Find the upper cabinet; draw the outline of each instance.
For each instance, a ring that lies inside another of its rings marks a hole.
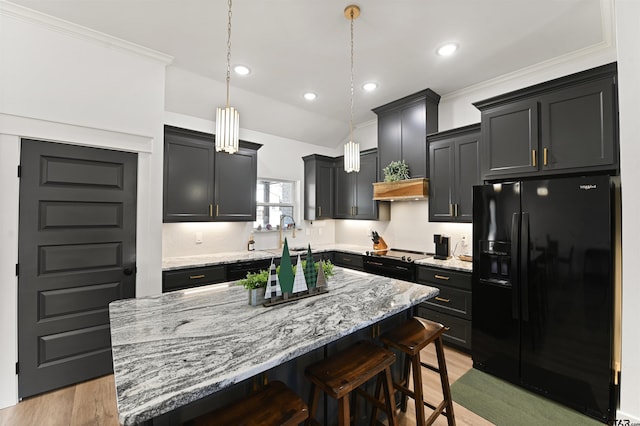
[[[429,185],[429,221],[452,222],[472,222],[472,192],[473,185],[480,184],[479,150],[480,146],[480,124],[477,124],[434,134],[428,136],[430,170]]]
[[[356,172],[348,173],[344,171],[344,157],[339,157],[336,162],[335,203],[334,217],[341,219],[359,219],[374,220],[378,219],[378,202],[373,200],[373,184],[377,179],[378,162],[376,149],[362,151],[360,159],[360,171]]]
[[[577,173],[597,171],[618,171],[617,94],[616,80],[617,72],[617,63],[599,67],[473,104],[481,110],[482,122],[481,177],[486,180],[515,177],[538,176],[562,173]]]
[[[335,158],[314,154],[303,157],[304,165],[304,220],[316,220],[333,218],[334,212]]]
[[[213,135],[165,125],[164,154],[163,222],[224,221],[254,221],[256,212],[256,199],[257,151],[259,144],[241,141],[239,153],[231,154],[215,151],[214,139]]]
[[[261,145],[241,141],[238,152],[232,154],[221,152],[215,152],[215,186],[214,221],[256,221],[256,193],[257,171],[257,151]]]
[[[438,107],[440,96],[428,88],[414,94],[379,107],[372,110],[378,115],[378,152],[379,176],[382,180],[384,176],[382,171],[390,162],[404,160],[409,167],[409,171],[412,178],[428,177],[428,170],[427,151],[425,139],[428,133],[438,132]]]

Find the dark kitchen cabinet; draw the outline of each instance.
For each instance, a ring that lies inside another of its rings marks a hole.
[[[452,222],[472,222],[472,187],[481,183],[480,178],[479,152],[480,142],[480,123],[428,136],[429,156],[430,165],[429,170],[429,221]]]
[[[204,221],[212,221],[212,207],[214,203],[214,178],[215,148],[211,135],[168,126],[165,126],[164,143],[163,222]]]
[[[316,220],[333,218],[334,212],[335,158],[314,154],[303,157],[304,165],[304,220]]]
[[[257,151],[261,145],[241,141],[238,152],[231,154],[223,152],[215,152],[215,191],[214,218],[218,221],[256,221],[256,192],[257,170]]]
[[[481,154],[481,178],[485,180],[570,173],[579,173],[600,171],[617,172],[619,165],[618,153],[617,64],[612,63],[479,102],[473,104],[481,110],[482,133]]]
[[[348,253],[340,252],[334,252],[333,263],[337,266],[363,271],[364,269],[364,265],[363,256]]]
[[[224,282],[226,281],[226,271],[224,265],[216,265],[207,267],[189,268],[166,271],[162,272],[162,291],[165,292],[196,287],[201,286]]]
[[[163,222],[222,221],[254,221],[256,212],[256,199],[257,151],[262,145],[241,141],[239,152],[232,154],[215,151],[214,136],[209,134],[165,125],[163,195]]]
[[[428,177],[428,169],[427,152],[425,140],[427,134],[438,131],[438,107],[440,96],[428,88],[419,92],[374,109],[372,110],[378,115],[378,142],[379,176],[381,180],[385,177],[381,170],[393,161],[403,160],[407,163],[411,177]]]
[[[442,337],[445,343],[467,351],[471,351],[471,328],[472,322],[471,273],[421,265],[417,265],[417,282],[438,288],[440,292],[437,296],[419,305],[418,310],[418,315],[424,318],[436,321],[450,328]]]
[[[344,171],[344,157],[339,157],[336,162],[335,179],[335,203],[334,218],[345,219],[362,219],[373,220],[378,219],[378,202],[373,200],[373,183],[377,181],[378,162],[376,149],[372,149],[361,152],[360,163],[360,172],[356,172],[348,173]]]

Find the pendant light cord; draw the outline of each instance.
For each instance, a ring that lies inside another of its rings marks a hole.
[[[231,30],[232,8],[232,0],[228,0],[228,23],[227,28],[228,32],[227,47],[227,55],[226,86],[226,107],[229,108],[230,106],[230,80],[231,70],[230,66],[231,56]]]
[[[351,38],[350,49],[350,98],[351,96],[350,105],[350,133],[349,140],[353,142],[353,127],[354,93],[354,19],[355,19],[353,10],[351,10],[350,15],[350,34]]]

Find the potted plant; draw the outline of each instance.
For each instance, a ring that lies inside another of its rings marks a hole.
[[[266,270],[262,270],[256,273],[248,272],[246,278],[239,280],[237,284],[242,286],[249,291],[249,304],[255,306],[264,302],[264,293],[269,277],[269,272]],[[316,270],[322,265],[325,278],[327,279],[334,275],[334,265],[328,260],[324,260],[315,263]],[[306,260],[302,260],[303,270],[306,265]],[[293,272],[295,273],[295,265],[292,265]],[[277,272],[279,272],[280,266],[277,266]]]
[[[384,175],[385,176],[384,181],[387,182],[392,182],[409,179],[409,168],[405,161],[401,160],[402,161],[393,161],[383,169]]]

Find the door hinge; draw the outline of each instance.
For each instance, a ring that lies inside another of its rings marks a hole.
[[[19,264],[16,264],[15,273],[16,271],[16,276],[19,276]]]
[[[19,362],[16,362],[15,366],[16,370],[16,375],[18,375],[20,371],[19,366]]]
[[[21,165],[18,165],[17,175],[20,179],[21,175]]]

